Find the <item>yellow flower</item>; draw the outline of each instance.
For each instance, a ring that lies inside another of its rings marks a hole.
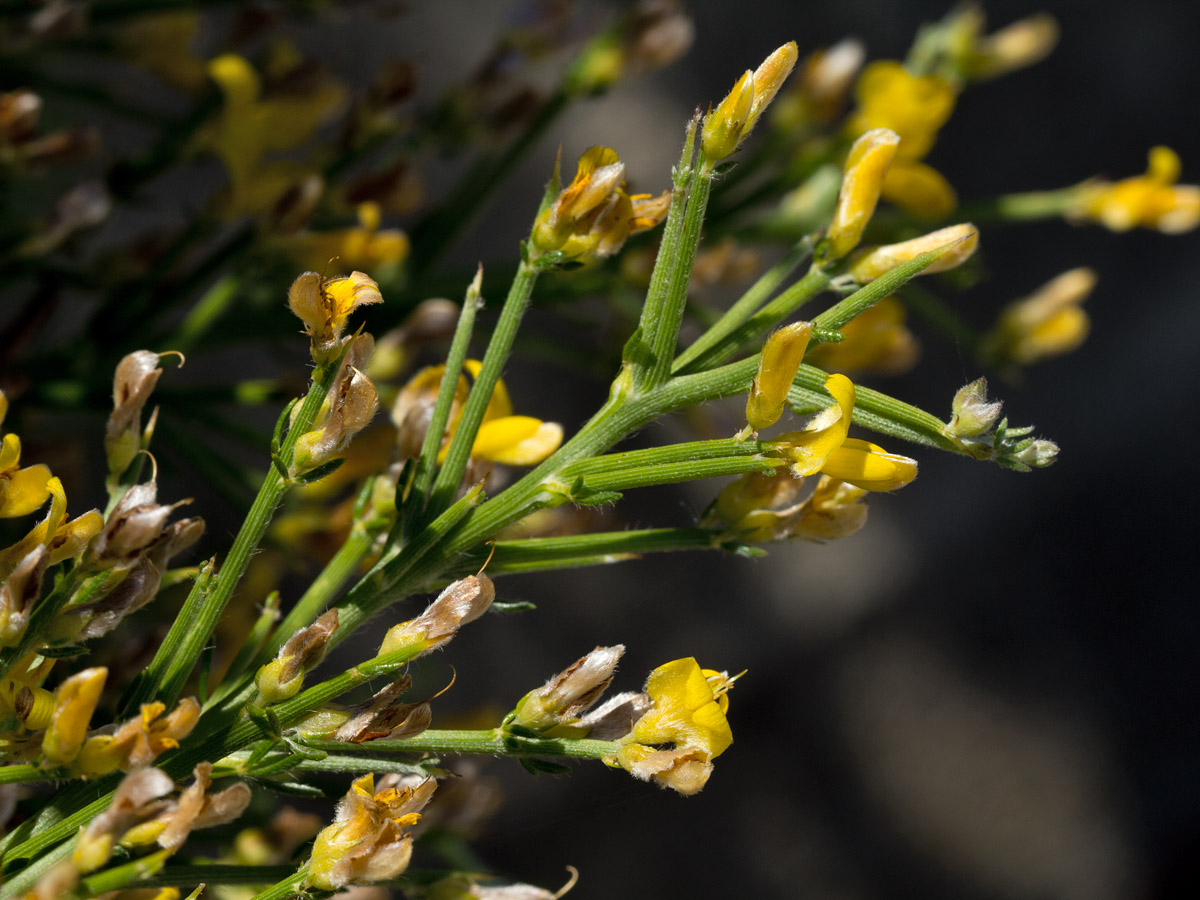
[[[378,203],[368,201],[357,205],[358,226],[319,232],[302,232],[283,239],[284,248],[301,264],[319,268],[336,257],[342,265],[353,269],[387,270],[398,266],[408,255],[410,244],[405,233],[397,229],[381,229],[381,210]]]
[[[306,272],[297,277],[289,289],[288,300],[290,309],[304,324],[306,333],[310,336],[313,358],[319,363],[325,363],[337,356],[345,342],[342,336],[350,315],[360,306],[384,302],[377,283],[363,272],[353,271],[350,276],[328,279],[315,272]]]
[[[649,676],[645,689],[653,707],[638,719],[615,758],[609,760],[642,780],[653,781],[687,795],[696,793],[703,787],[712,771],[712,761],[732,744],[732,734],[726,716],[728,705],[727,693],[735,679],[715,670],[701,669],[694,658],[685,658],[659,666]]]
[[[878,61],[866,66],[856,86],[857,109],[850,118],[847,132],[856,136],[875,128],[887,128],[897,133],[901,140],[897,155],[901,160],[919,160],[927,154],[935,142],[938,130],[945,124],[953,110],[956,98],[955,89],[948,81],[935,75],[917,76],[910,74],[901,63],[894,61]]]
[[[178,747],[179,742],[193,730],[200,714],[200,705],[193,697],[180,700],[175,709],[164,717],[165,704],[157,701],[142,706],[140,715],[124,723],[112,734],[102,734],[88,738],[75,761],[74,768],[85,776],[104,775],[118,768],[128,772],[148,765],[161,753]]]
[[[760,359],[759,367],[747,399],[746,415],[749,427],[755,430],[769,427],[777,422],[782,414],[789,390],[803,359],[811,336],[812,326],[808,321],[786,326],[772,333],[764,345]]]
[[[295,148],[307,141],[321,124],[328,120],[344,102],[346,93],[342,85],[323,79],[306,95],[290,94],[263,99],[261,79],[247,60],[235,54],[225,54],[208,62],[208,74],[217,84],[225,99],[224,108],[214,123],[200,134],[199,142],[222,158],[230,179],[231,193],[227,213],[234,216],[263,212],[277,203],[286,191],[310,174],[309,168],[294,160],[263,161],[267,153]]]
[[[617,253],[630,235],[656,226],[665,216],[670,204],[670,191],[656,197],[646,194],[630,196],[623,190],[625,167],[612,148],[593,146],[580,157],[574,179],[538,217],[531,234],[531,244],[542,252],[559,251],[571,258],[587,260],[607,258]]]
[[[336,891],[351,883],[369,883],[393,879],[405,870],[411,857],[412,834],[404,830],[420,820],[420,810],[426,805],[437,784],[432,777],[406,784],[396,776],[386,776],[376,793],[373,775],[368,774],[353,782],[351,790],[339,804],[334,822],[321,831],[314,842],[306,884],[319,890]]]
[[[828,243],[826,253],[827,259],[839,259],[859,244],[863,232],[874,213],[886,173],[897,152],[900,136],[885,127],[867,131],[855,141],[846,159],[843,179],[833,219],[827,233]]]
[[[1097,181],[1086,183],[1080,188],[1078,201],[1070,216],[1096,221],[1113,231],[1123,232],[1138,226],[1155,229],[1168,234],[1182,233],[1196,228],[1200,221],[1200,186],[1177,184],[1181,169],[1180,159],[1174,151],[1164,146],[1156,146],[1150,150],[1146,175],[1128,178],[1115,183]]]
[[[916,337],[905,326],[905,308],[895,296],[887,296],[842,327],[843,341],[836,343],[824,343],[815,348],[810,356],[811,364],[827,370],[845,373],[898,374],[907,370],[915,363],[920,349]]]
[[[763,61],[754,73],[748,70],[741,76],[727,96],[705,118],[701,133],[701,144],[705,159],[710,164],[721,161],[734,153],[742,141],[748,137],[763,112],[774,98],[794,67],[798,57],[796,42],[790,42],[777,49]]]
[[[1078,268],[1059,275],[1029,296],[1006,307],[993,330],[985,341],[983,351],[986,356],[1025,365],[1070,352],[1080,346],[1086,338],[1090,327],[1089,317],[1081,305],[1096,285],[1096,274],[1089,268]]]
[[[17,434],[5,434],[0,445],[0,519],[27,515],[42,505],[49,496],[48,482],[52,476],[48,467],[40,464],[24,468],[19,467],[21,443]],[[8,404],[5,395],[0,390],[0,425],[6,416]]]
[[[0,579],[6,577],[29,552],[39,545],[47,547],[48,552],[47,565],[54,565],[79,554],[103,527],[103,519],[97,510],[90,511],[69,522],[65,522],[67,499],[60,480],[55,476],[46,481],[46,489],[51,499],[51,506],[45,518],[18,542],[0,553]]]
[[[644,687],[654,706],[635,723],[631,735],[633,741],[646,745],[672,744],[676,746],[702,750],[710,760],[718,756],[732,744],[732,733],[726,717],[729,704],[727,692],[732,680],[713,670],[702,670],[694,658],[685,658],[664,664],[652,671]]]
[[[538,464],[556,450],[562,442],[563,430],[561,425],[532,417],[514,415],[511,399],[503,379],[499,379],[494,387],[470,453],[473,458],[514,466],[526,466]],[[398,429],[397,439],[404,456],[415,456],[423,442],[429,415],[445,370],[445,366],[433,366],[420,370],[402,390],[392,410],[392,418]],[[456,385],[456,394],[439,459],[444,459],[450,441],[457,429],[462,407],[470,388],[467,376],[460,376]],[[464,362],[464,368],[473,380],[482,368],[481,361],[470,359]]]
[[[871,491],[889,491],[906,485],[916,477],[917,462],[906,457],[888,453],[873,443],[847,437],[855,400],[855,390],[852,382],[841,374],[832,374],[826,380],[826,389],[836,402],[816,416],[805,430],[781,435],[775,441],[779,452],[793,463],[791,470],[794,476],[800,477],[822,472],[834,478]]]

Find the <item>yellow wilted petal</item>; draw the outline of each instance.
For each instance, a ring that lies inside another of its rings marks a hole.
[[[762,350],[758,372],[755,377],[747,400],[746,417],[751,427],[756,430],[769,427],[777,422],[782,414],[787,395],[806,351],[812,331],[811,323],[801,322],[789,325],[776,331],[769,336]]]
[[[883,199],[921,218],[932,220],[943,219],[952,214],[957,205],[957,195],[945,177],[928,165],[915,161],[902,161],[891,165],[884,180],[881,195]]]
[[[905,486],[915,478],[917,473],[917,462],[911,458],[889,453],[877,445],[859,439],[846,439],[842,445],[830,454],[821,470],[823,474],[869,491],[889,491]]]

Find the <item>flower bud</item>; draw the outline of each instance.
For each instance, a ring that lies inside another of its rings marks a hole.
[[[125,356],[116,367],[113,386],[113,410],[106,425],[105,446],[110,477],[117,478],[125,471],[146,442],[140,423],[143,409],[162,372],[158,365],[161,355],[147,350],[139,350]]]
[[[988,401],[987,396],[987,379],[982,377],[958,389],[952,401],[952,418],[944,428],[945,433],[958,437],[977,437],[989,431],[1001,411],[1002,401]]]
[[[789,42],[776,50],[764,60],[754,72],[746,71],[719,105],[706,116],[701,133],[701,148],[708,163],[715,163],[728,158],[749,135],[762,114],[774,98],[794,67],[798,56],[796,42]]]
[[[17,645],[27,629],[32,608],[41,595],[44,574],[49,560],[49,554],[45,546],[39,544],[27,553],[15,566],[0,584],[0,646],[9,647]]]
[[[938,252],[939,256],[920,273],[933,274],[951,269],[961,264],[974,253],[978,245],[978,230],[972,224],[961,224],[942,229],[908,241],[865,249],[851,257],[848,273],[860,284],[865,284],[926,252]]]
[[[839,259],[856,247],[875,210],[889,165],[896,154],[900,139],[895,132],[885,128],[876,128],[868,131],[856,140],[846,160],[843,180],[833,219],[827,233],[826,259]]]
[[[480,617],[490,606],[495,596],[494,584],[486,575],[480,574],[461,579],[446,587],[420,616],[392,627],[386,634],[379,651],[380,656],[405,648],[419,647],[422,654],[437,648],[452,639],[462,626]]]
[[[1028,297],[1010,304],[1001,314],[996,326],[986,339],[984,353],[988,356],[1027,365],[1070,352],[1080,346],[1088,334],[1091,322],[1081,305],[1094,288],[1097,280],[1095,272],[1087,268],[1077,268],[1059,275]]]
[[[323,658],[329,641],[338,628],[338,610],[332,609],[322,615],[313,625],[297,630],[280,650],[277,658],[259,669],[255,679],[259,692],[268,703],[275,703],[295,695],[302,687],[305,674],[318,665]]]
[[[83,747],[92,716],[100,698],[107,676],[107,668],[100,667],[83,670],[71,676],[62,683],[56,692],[50,723],[42,742],[43,753],[47,761],[54,765],[68,765],[74,762]]]
[[[967,66],[967,74],[974,79],[991,79],[1035,64],[1048,56],[1058,42],[1059,28],[1055,19],[1047,13],[1040,13],[1022,19],[979,39],[973,48]]]
[[[1026,442],[1016,451],[1008,455],[1007,459],[1011,462],[1018,463],[1017,467],[1036,468],[1044,468],[1054,463],[1060,451],[1059,447],[1055,442],[1044,439],[1037,439]]]
[[[311,469],[328,461],[347,446],[353,437],[366,426],[378,411],[378,395],[374,383],[358,368],[348,364],[343,374],[330,392],[328,417],[319,428],[301,435],[296,444],[291,468],[295,474]],[[373,341],[367,333],[358,337],[352,347],[373,346]],[[369,359],[369,349],[364,352]]]
[[[339,726],[333,734],[334,740],[352,743],[360,743],[383,738],[400,740],[414,737],[428,728],[432,721],[431,707],[427,700],[418,703],[396,704],[396,700],[411,687],[411,678],[405,676],[378,692],[366,703],[349,711],[350,717]]]
[[[622,644],[611,647],[598,647],[563,671],[552,677],[541,687],[526,694],[515,706],[513,723],[537,733],[548,731],[556,726],[574,724],[579,714],[594,704],[611,683],[618,662],[625,649]]]
[[[811,336],[812,326],[810,322],[801,322],[786,326],[772,333],[764,344],[760,358],[759,367],[748,396],[746,411],[747,421],[752,429],[757,430],[769,427],[777,422],[782,414],[789,390],[801,364]]]
[[[726,97],[705,118],[701,134],[701,145],[706,159],[715,162],[725,159],[735,152],[742,138],[742,133],[750,114],[754,96],[753,72],[746,70]]]
[[[531,233],[531,242],[536,249],[545,252],[560,250],[593,212],[600,209],[624,183],[625,167],[614,150],[601,146],[592,146],[580,157],[574,179],[539,216]]]

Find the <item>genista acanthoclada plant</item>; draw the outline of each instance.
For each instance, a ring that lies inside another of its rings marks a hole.
[[[730,694],[749,659],[668,659],[648,673],[617,673],[621,644],[548,661],[559,673],[517,698],[459,678],[453,689],[512,710],[476,731],[432,728],[439,695],[412,688],[422,659],[514,603],[505,576],[601,565],[663,551],[704,550],[754,556],[765,543],[843,539],[865,526],[870,494],[908,487],[923,453],[950,453],[1024,473],[1053,463],[1059,447],[1008,421],[983,378],[946,389],[944,408],[926,412],[859,380],[912,367],[918,352],[906,315],[927,315],[980,366],[1002,377],[1080,345],[1089,327],[1082,305],[1096,275],[1076,267],[1000,312],[992,328],[977,333],[921,277],[972,268],[988,221],[1051,218],[1178,233],[1200,223],[1200,188],[1179,184],[1180,160],[1166,147],[1152,149],[1147,174],[977,202],[975,222],[959,220],[956,191],[925,159],[964,89],[1045,57],[1057,39],[1054,21],[1038,15],[989,34],[976,7],[924,28],[906,61],[864,62],[865,48],[849,41],[807,55],[787,42],[681,125],[682,152],[672,172],[637,174],[657,189],[636,194],[617,149],[593,145],[571,165],[560,158],[503,270],[511,286],[484,311],[483,272],[454,275],[461,302],[433,299],[445,252],[565,108],[679,57],[693,37],[686,13],[665,2],[642,4],[578,47],[550,13],[510,30],[471,78],[414,113],[412,67],[390,62],[360,97],[282,40],[248,57],[219,29],[250,26],[183,7],[147,16],[134,4],[96,4],[92,21],[47,7],[2,38],[11,47],[101,47],[118,64],[157,76],[192,112],[165,117],[106,84],[77,92],[158,136],[102,175],[77,181],[45,216],[4,219],[3,264],[33,286],[20,327],[32,335],[69,286],[94,301],[84,329],[55,343],[15,342],[0,413],[85,407],[112,389],[107,427],[88,436],[91,458],[104,449],[106,508],[70,517],[64,479],[25,457],[16,432],[2,436],[0,512],[17,538],[0,553],[1,898],[199,895],[242,900],[326,896],[352,885],[392,885],[409,898],[554,898],[566,893],[486,877],[422,837],[463,810],[469,780],[445,768],[455,756],[512,757],[531,772],[563,772],[575,760],[687,796],[700,793],[735,740]],[[531,300],[635,295],[604,314],[624,332],[613,353],[591,348],[610,382],[605,401],[575,430],[538,418],[500,377],[521,343]],[[0,96],[0,163],[8,184],[71,168],[100,138],[86,127],[43,128],[37,67],[26,85]],[[186,204],[195,216],[176,232],[84,254],[87,236],[161,174],[204,162],[225,173],[224,185]],[[610,528],[565,512],[616,506],[629,490],[703,480],[711,504],[686,527]],[[284,347],[291,375],[173,391],[174,367],[221,344],[267,337]],[[159,494],[159,446],[246,512],[230,544],[207,534],[198,504]],[[731,398],[746,405],[724,437],[627,449],[622,442],[661,418]],[[178,424],[182,419],[248,444],[264,472],[251,498],[219,451]],[[462,181],[437,203],[423,199],[417,171],[436,146],[471,160]],[[324,566],[297,593],[263,563],[281,545]],[[168,622],[132,671],[91,661],[97,647],[144,647],[151,613]],[[556,50],[570,57],[547,94],[518,80]],[[227,412],[229,402],[272,408],[274,432],[262,435]],[[707,284],[752,281],[724,310],[696,300]],[[342,798],[318,815],[275,806],[279,794]],[[329,653],[354,635],[362,652],[348,667]],[[213,556],[194,565],[187,554],[203,537]],[[377,339],[363,327],[370,316],[389,326]],[[384,218],[408,215],[413,228],[384,227]]]

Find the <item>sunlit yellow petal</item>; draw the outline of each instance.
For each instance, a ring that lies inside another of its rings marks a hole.
[[[40,464],[12,472],[6,476],[6,491],[0,509],[0,517],[14,517],[26,515],[38,509],[46,500],[50,493],[47,485],[51,477],[50,469]]]
[[[915,478],[917,473],[917,464],[915,460],[902,456],[888,453],[883,448],[863,440],[847,439],[842,446],[831,453],[822,469],[823,474],[869,491],[889,491],[905,486]]]

